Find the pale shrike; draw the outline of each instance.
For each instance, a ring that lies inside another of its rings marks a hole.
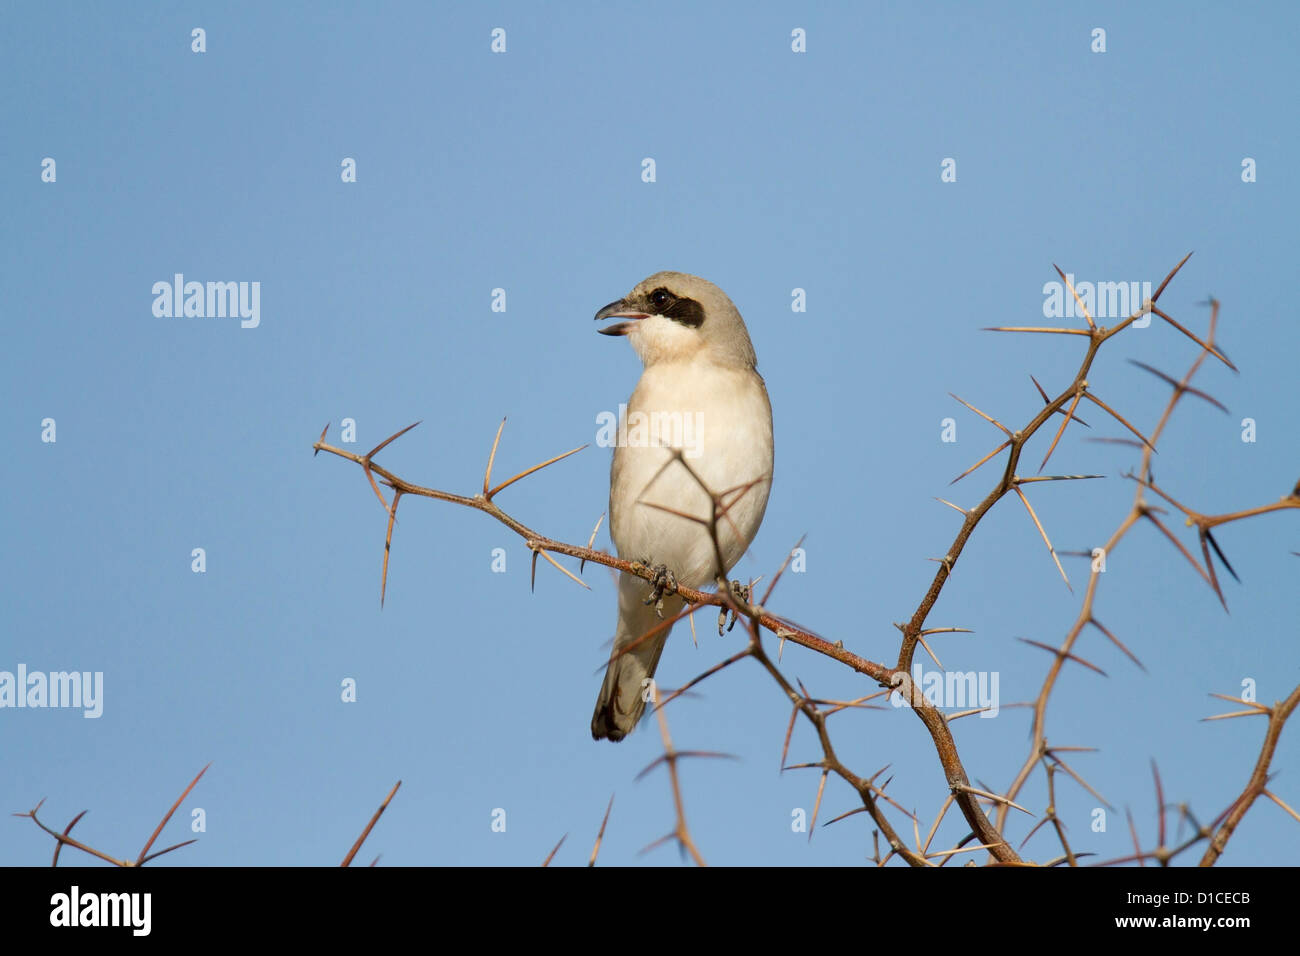
[[[657,586],[628,573],[619,577],[619,616],[611,656],[591,725],[593,739],[622,740],[640,720],[650,695],[648,689],[668,635],[668,627],[624,653],[619,652],[683,610],[683,601],[673,590],[673,581],[699,590],[725,576],[750,545],[765,513],[773,466],[772,412],[764,382],[756,370],[756,355],[740,313],[722,289],[699,277],[677,272],[660,272],[642,281],[627,296],[602,308],[594,318],[624,320],[598,331],[609,335],[626,335],[643,362],[644,371],[621,416],[611,470],[609,533],[620,557],[657,570]],[[680,461],[672,461],[676,450],[713,493],[725,495],[726,515],[716,522],[723,567],[719,568],[708,527],[649,504],[710,520],[713,512],[710,497]]]

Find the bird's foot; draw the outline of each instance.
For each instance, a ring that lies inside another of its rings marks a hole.
[[[750,586],[737,580],[733,580],[728,583],[733,600],[741,607],[748,607],[752,595]],[[721,637],[725,631],[729,632],[735,625],[737,618],[734,610],[725,606],[720,609],[717,628]]]
[[[677,589],[677,582],[674,573],[664,565],[660,564],[649,568],[654,575],[650,594],[643,604],[647,606],[653,605],[659,617],[662,618],[663,606],[663,597],[667,594],[675,593]]]

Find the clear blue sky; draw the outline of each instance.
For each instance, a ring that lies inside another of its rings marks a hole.
[[[379,460],[413,481],[473,493],[501,416],[500,475],[594,439],[597,415],[627,399],[641,368],[627,343],[595,335],[593,312],[660,268],[699,273],[724,287],[745,315],[775,407],[776,473],[765,524],[737,575],[770,574],[806,532],[807,571],[785,577],[770,606],[871,659],[888,661],[960,519],[932,495],[971,505],[990,489],[998,465],[947,486],[1001,436],[947,396],[951,390],[1010,424],[1026,422],[1040,404],[1028,374],[1058,392],[1074,373],[1080,340],[981,333],[982,325],[1039,323],[1053,261],[1083,281],[1157,281],[1190,249],[1196,253],[1161,302],[1187,326],[1205,328],[1207,294],[1223,301],[1222,342],[1242,374],[1210,365],[1200,380],[1232,413],[1189,400],[1162,441],[1155,475],[1188,502],[1217,513],[1277,500],[1300,478],[1295,263],[1297,8],[1292,4],[1230,5],[494,4],[22,4],[0,14],[0,164],[3,476],[0,669],[103,671],[103,716],[68,710],[0,709],[0,811],[25,811],[43,796],[51,826],[90,808],[75,834],[113,853],[133,854],[193,773],[213,765],[163,839],[186,839],[190,810],[203,808],[208,829],[171,864],[336,864],[395,780],[405,784],[362,853],[388,864],[537,864],[567,832],[557,864],[585,862],[610,793],[618,794],[601,857],[608,864],[680,864],[672,847],[637,853],[673,825],[667,776],[634,777],[661,749],[652,725],[617,746],[590,740],[589,720],[615,615],[611,575],[589,565],[584,592],[543,563],[530,594],[527,548],[486,516],[436,502],[403,502],[383,610],[378,599],[385,515],[354,465],[310,451],[323,424],[355,419],[358,452],[419,418],[424,421]],[[1300,515],[1289,513],[1226,527],[1219,538],[1243,581],[1224,583],[1231,615],[1152,528],[1135,532],[1109,560],[1097,613],[1145,662],[1143,674],[1095,633],[1079,649],[1111,676],[1069,669],[1050,710],[1050,742],[1101,748],[1072,762],[1115,807],[1105,833],[1090,832],[1094,797],[1063,781],[1058,804],[1076,847],[1108,858],[1128,853],[1127,805],[1149,845],[1156,824],[1149,761],[1158,759],[1167,797],[1210,819],[1238,793],[1258,752],[1263,720],[1199,723],[1249,679],[1269,702],[1295,687]],[[816,773],[777,771],[789,709],[771,679],[746,662],[669,709],[677,744],[739,757],[684,767],[687,817],[710,863],[857,864],[870,852],[870,828],[861,814],[807,839],[791,830],[792,810],[813,807]],[[1020,504],[1009,499],[979,529],[929,622],[976,630],[934,641],[947,669],[998,672],[1002,714],[954,725],[971,777],[1004,788],[1027,753],[1028,712],[1007,706],[1034,697],[1049,658],[1016,638],[1058,643],[1077,612],[1087,565],[1066,558],[1076,593],[1067,592]],[[1104,541],[1131,503],[1132,449],[1087,443],[1071,429],[1051,470],[1105,473],[1105,480],[1029,490],[1058,548],[1081,551]],[[929,824],[946,793],[932,744],[914,715],[888,708],[834,719],[842,759],[865,775],[892,764],[890,793]],[[502,494],[500,504],[541,532],[582,543],[607,502],[609,450],[593,447]],[[1150,428],[1168,392],[1125,358],[1181,374],[1196,348],[1159,322],[1108,345],[1090,379],[1099,395]],[[153,283],[187,280],[260,282],[260,320],[155,317]],[[1300,827],[1269,802],[1256,807],[1230,846],[1226,862],[1287,864],[1300,855]],[[711,612],[669,642],[659,677],[673,687],[744,646],[710,632]],[[871,688],[844,669],[788,646],[782,667],[821,697],[858,696]],[[51,842],[26,820],[0,821],[0,864],[44,864]],[[1276,754],[1274,790],[1300,806],[1300,728],[1289,728]],[[856,805],[847,786],[830,782],[822,820]],[[812,733],[799,727],[790,760],[817,759]],[[1040,775],[1020,799],[1036,813],[1046,804]],[[1046,829],[1024,851],[1042,860],[1055,854]],[[936,841],[950,846],[965,830],[952,819]],[[1122,433],[1092,408],[1094,435]],[[494,27],[506,29],[507,53],[490,52]],[[791,52],[792,29],[806,29],[807,53]],[[1257,420],[1257,442],[1240,441],[1244,417]],[[206,53],[191,52],[192,28],[206,30]],[[206,549],[206,573],[191,572],[192,549]],[[492,549],[506,549],[507,572],[492,573]],[[944,418],[957,420],[957,442],[940,441]],[[340,702],[344,679],[357,681],[357,703]],[[807,312],[791,311],[792,289],[806,289]],[[357,183],[341,182],[343,159],[356,160]]]

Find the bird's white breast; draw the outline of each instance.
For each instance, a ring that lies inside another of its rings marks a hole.
[[[741,558],[761,523],[769,493],[773,461],[773,442],[770,405],[761,378],[752,369],[722,367],[700,357],[689,361],[656,363],[646,369],[621,418],[611,473],[610,530],[615,545],[622,558],[666,565],[683,584],[697,588],[712,583],[718,568],[707,527],[646,504],[651,503],[707,520],[713,512],[709,496],[681,464],[673,461],[670,448],[681,448],[687,464],[713,492],[722,493],[757,480],[747,492],[733,491],[725,497],[732,507],[717,522],[725,573]]]

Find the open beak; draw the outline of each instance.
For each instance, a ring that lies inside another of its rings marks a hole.
[[[601,334],[612,335],[627,335],[635,326],[635,322],[648,318],[649,314],[628,308],[626,300],[620,299],[605,306],[596,313],[595,318],[598,321],[611,318],[620,318],[628,320],[598,330]]]

